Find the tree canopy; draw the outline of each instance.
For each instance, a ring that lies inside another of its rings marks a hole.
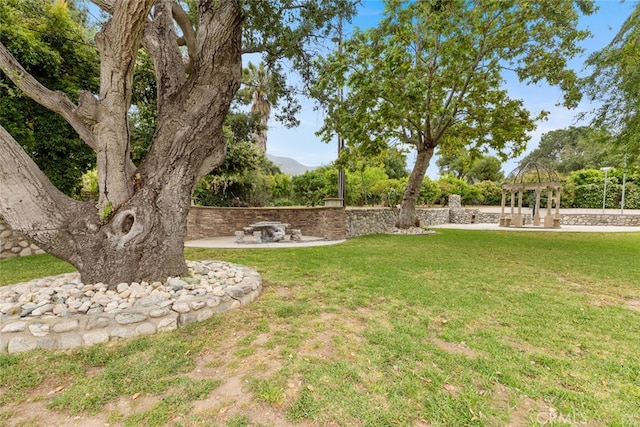
[[[595,110],[590,112],[593,125],[603,128],[616,137],[614,140],[622,150],[631,156],[636,157],[640,154],[640,117],[638,112],[640,108],[640,69],[638,65],[640,57],[640,3],[636,3],[634,10],[626,20],[617,34],[607,46],[589,57],[586,63],[592,74],[585,80],[585,87],[587,95],[592,102],[600,104]]]
[[[598,169],[603,166],[622,165],[622,159],[618,159],[610,148],[612,137],[605,131],[587,127],[570,127],[570,128],[551,131],[542,135],[538,147],[520,161],[520,166],[532,162],[542,163],[550,167],[557,172],[565,174],[582,169]]]
[[[413,2],[386,0],[384,16],[377,27],[364,31],[358,30],[341,45],[341,49],[319,64],[325,74],[316,89],[326,105],[327,115],[321,134],[328,141],[336,132],[350,145],[357,145],[372,153],[397,142],[411,146],[416,152],[416,161],[403,200],[399,225],[405,227],[414,224],[415,207],[420,185],[435,149],[452,153],[462,148],[482,151],[488,147],[504,158],[519,154],[524,148],[536,121],[544,117],[544,111],[533,115],[524,108],[522,100],[510,98],[505,86],[505,73],[533,85],[544,81],[563,89],[565,106],[574,107],[580,98],[575,71],[568,69],[567,60],[582,51],[578,44],[589,32],[577,29],[579,13],[593,13],[593,5],[591,1],[551,0],[524,2],[516,0],[489,1],[453,0],[429,0]],[[344,101],[335,96],[340,87],[346,87]]]
[[[471,156],[468,151],[462,151],[455,155],[441,155],[436,162],[441,175],[451,174],[457,178],[463,179],[469,183],[476,183],[482,181],[492,181],[497,182],[501,181],[504,177],[502,170],[502,164],[497,157],[489,155]]]

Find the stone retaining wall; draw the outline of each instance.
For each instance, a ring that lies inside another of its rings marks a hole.
[[[206,291],[206,284],[198,290],[187,292],[188,283],[177,279],[172,296],[163,295],[161,284],[149,293],[149,285],[139,284],[126,285],[127,298],[121,299],[121,308],[110,309],[111,305],[93,297],[105,294],[100,288],[102,284],[82,285],[76,272],[49,278],[42,283],[35,281],[1,288],[8,295],[14,293],[16,301],[0,303],[0,352],[16,353],[38,348],[62,350],[82,346],[88,346],[113,340],[157,333],[176,329],[192,323],[207,319],[216,314],[248,305],[258,297],[263,289],[260,275],[254,270],[244,266],[235,265],[226,276],[220,276],[218,269],[210,281],[218,285],[210,291]],[[64,302],[50,303],[46,298],[40,302],[42,295],[58,293],[65,286],[75,288],[76,283],[78,292],[87,303],[86,307],[79,307],[73,314]],[[28,307],[30,303],[19,302],[26,296],[36,307]],[[215,262],[192,262],[211,266],[219,264]],[[107,296],[111,292],[111,299],[117,295],[114,291],[105,291]],[[130,293],[132,289],[140,293],[136,296]],[[63,307],[59,312],[56,307]]]
[[[6,259],[21,256],[27,256],[35,254],[45,253],[35,245],[26,239],[21,233],[10,228],[10,227],[4,220],[0,218],[0,259]]]
[[[242,230],[250,224],[262,221],[276,221],[290,224],[289,229],[300,229],[303,236],[309,236],[320,237],[332,240],[340,240],[345,239],[345,209],[341,207],[322,207],[300,208],[279,207],[275,208],[230,208],[200,207],[192,206],[188,216],[186,240],[195,240],[205,238],[227,236],[233,236],[235,231]]]
[[[345,213],[346,217],[346,238],[351,238],[366,235],[384,233],[390,232],[396,225],[399,210],[391,208],[348,208]],[[423,208],[417,208],[416,211],[417,218],[421,226],[426,227],[433,225],[443,224],[449,222],[450,210],[447,208],[435,208],[431,209]]]
[[[114,339],[153,334],[157,332],[173,330],[193,322],[205,320],[216,314],[247,305],[260,293],[260,288],[238,300],[227,297],[227,302],[216,299],[210,299],[199,304],[191,303],[188,313],[179,313],[168,308],[139,308],[128,312],[113,314],[104,312],[96,315],[82,315],[66,318],[52,316],[35,319],[15,319],[0,321],[0,352],[16,353],[38,348],[45,349],[65,349],[107,342]]]
[[[603,226],[607,225],[614,226],[640,226],[640,215],[634,215],[590,214],[561,214],[561,225],[576,225],[599,226]]]

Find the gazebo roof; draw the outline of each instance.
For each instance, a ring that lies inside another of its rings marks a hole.
[[[542,163],[534,162],[529,162],[513,170],[507,177],[508,183],[504,184],[502,188],[506,190],[537,190],[547,188],[561,188],[562,186],[555,171]]]

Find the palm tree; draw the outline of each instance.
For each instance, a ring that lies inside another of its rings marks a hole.
[[[251,113],[259,116],[260,120],[260,126],[252,135],[258,150],[262,154],[266,153],[268,122],[270,117],[271,107],[271,103],[269,99],[269,94],[272,84],[272,78],[269,72],[265,67],[263,61],[257,66],[250,62],[247,67],[243,69],[243,77],[242,81],[244,86],[240,91],[240,95],[246,99],[251,99]]]

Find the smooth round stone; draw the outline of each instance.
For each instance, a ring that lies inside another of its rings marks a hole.
[[[157,281],[150,283],[145,282],[119,283],[111,290],[105,283],[83,284],[78,273],[73,273],[39,279],[5,288],[0,291],[0,315],[4,318],[22,316],[26,318],[53,317],[65,318],[77,314],[97,314],[104,311],[114,314],[127,311],[133,308],[143,308],[160,318],[172,310],[181,314],[213,307],[230,299],[230,295],[239,296],[238,285],[244,290],[246,284],[250,284],[252,290],[258,289],[260,279],[258,275],[222,262],[197,262],[187,261],[191,276],[170,278],[164,283]],[[35,331],[40,334],[45,331]]]

